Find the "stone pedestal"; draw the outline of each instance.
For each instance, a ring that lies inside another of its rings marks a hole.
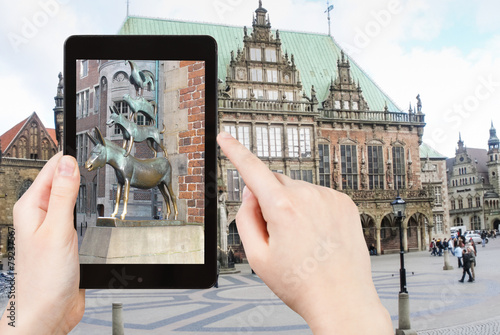
[[[454,267],[449,264],[449,253],[447,249],[445,250],[444,251],[444,263],[443,270],[452,270],[453,268]]]
[[[87,264],[204,264],[204,229],[203,225],[186,224],[179,221],[166,221],[156,220],[134,221],[122,220],[114,218],[100,218],[96,227],[89,227],[86,232],[79,253],[80,263]]]
[[[398,329],[396,329],[396,335],[417,335],[416,331],[411,329],[410,318],[410,312],[409,297],[408,293],[399,293],[398,299],[399,321],[398,325]]]

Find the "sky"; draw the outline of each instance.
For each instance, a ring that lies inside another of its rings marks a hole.
[[[459,131],[467,147],[486,149],[491,121],[500,130],[500,21],[498,17],[500,2],[494,0],[337,0],[329,2],[335,6],[331,13],[331,35],[346,52],[402,110],[407,111],[409,104],[416,105],[416,95],[420,94],[423,111],[426,115],[424,141],[448,158],[454,156]],[[59,71],[63,70],[63,43],[68,36],[78,34],[117,34],[127,15],[127,0],[34,0],[12,1],[2,0],[0,16],[0,97],[2,104],[0,115],[0,135],[36,111],[47,128],[54,128],[53,110]],[[129,15],[243,26],[251,26],[253,12],[258,6],[258,0],[188,0],[182,1],[130,0]],[[328,33],[327,2],[320,0],[263,0],[263,5],[268,11],[273,29]]]

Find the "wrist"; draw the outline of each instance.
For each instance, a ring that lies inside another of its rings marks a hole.
[[[315,335],[348,334],[370,334],[372,335],[393,334],[393,328],[391,318],[387,310],[382,304],[370,277],[370,281],[361,281],[353,285],[353,283],[340,283],[334,287],[330,284],[330,289],[324,289],[321,293],[316,295],[316,299],[310,301],[310,305],[304,313],[300,313],[308,324]],[[351,287],[356,287],[355,291]]]

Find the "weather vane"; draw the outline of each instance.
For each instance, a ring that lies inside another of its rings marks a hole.
[[[330,10],[331,12],[334,8],[334,6],[333,4],[331,5],[330,6],[329,1],[327,1],[327,10],[326,8],[325,13],[327,13],[328,21],[328,35],[331,36],[331,31],[330,14]]]

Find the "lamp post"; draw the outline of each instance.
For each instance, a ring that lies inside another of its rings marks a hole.
[[[404,257],[403,234],[403,227],[402,223],[405,215],[406,202],[400,197],[398,189],[398,194],[395,200],[391,204],[394,216],[399,226],[400,238],[400,291],[398,297],[399,322],[398,327],[396,330],[396,335],[404,334],[407,335],[416,335],[417,333],[411,329],[410,320],[409,295],[408,294],[406,284],[406,271],[404,265]]]

